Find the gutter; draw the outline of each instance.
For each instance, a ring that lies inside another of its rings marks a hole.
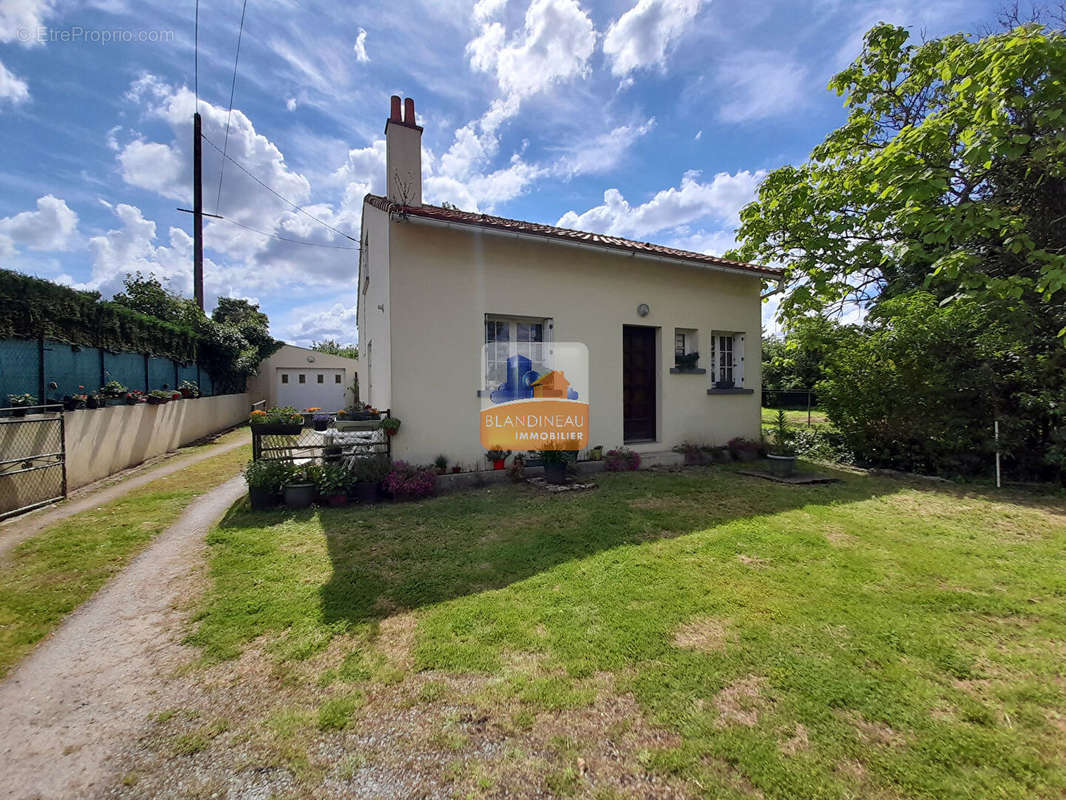
[[[663,255],[575,241],[569,239],[525,232],[506,230],[490,226],[483,226],[436,219],[415,214],[393,211],[390,215],[420,224],[470,232],[474,230],[505,237],[569,246],[601,253],[606,252],[681,266],[714,270],[739,275],[764,279],[773,279],[778,273],[765,274],[744,269],[715,264],[697,262]]]

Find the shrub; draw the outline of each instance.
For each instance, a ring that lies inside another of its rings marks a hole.
[[[392,471],[385,477],[383,484],[385,490],[398,500],[413,500],[431,496],[436,493],[437,485],[437,475],[433,468],[410,465],[402,460],[393,463]]]
[[[249,461],[244,470],[244,476],[249,488],[262,489],[279,495],[288,479],[291,471],[291,465],[281,461],[260,459]]]
[[[763,451],[763,446],[760,442],[742,437],[735,437],[728,442],[727,446],[733,457],[739,459],[745,454],[755,453],[757,455]]]
[[[304,418],[302,414],[292,407],[275,407],[266,411],[258,410],[252,412],[249,418],[249,422],[253,425],[268,424],[303,424]]]
[[[609,471],[630,471],[639,469],[641,462],[641,458],[639,453],[624,447],[610,450],[605,454],[605,468]]]
[[[841,433],[815,428],[802,428],[794,431],[792,443],[797,455],[811,460],[839,463],[851,464],[855,463],[855,457],[848,447]]]
[[[346,493],[352,484],[352,476],[343,466],[334,464],[326,464],[320,468],[317,478],[317,485],[319,493],[324,497],[329,497]]]
[[[28,407],[33,405],[36,401],[36,397],[28,393],[7,396],[9,407]]]
[[[517,483],[525,479],[525,464],[526,466],[525,456],[521,454],[516,454],[513,458],[511,463],[507,468],[508,475],[511,480]]]
[[[357,482],[379,484],[392,472],[392,466],[388,459],[382,456],[375,456],[367,458],[360,458],[354,461],[351,468],[352,474]]]

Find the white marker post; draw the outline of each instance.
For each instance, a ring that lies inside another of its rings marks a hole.
[[[996,482],[997,489],[1001,488],[1000,458],[999,437],[999,428],[998,419],[994,421],[995,460]]]

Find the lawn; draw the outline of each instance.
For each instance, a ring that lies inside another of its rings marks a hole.
[[[786,418],[791,425],[808,427],[808,410],[786,410]],[[832,427],[827,415],[823,410],[813,409],[810,412],[810,427],[819,428]],[[778,412],[776,408],[764,408],[762,410],[762,426],[767,428],[776,422]]]
[[[46,528],[0,557],[0,679],[38,642],[58,626],[64,617],[88,599],[156,536],[172,524],[195,498],[238,473],[250,456],[250,445],[219,455],[149,483],[112,502],[72,516]],[[221,443],[246,434],[237,431],[217,440]]]
[[[202,685],[218,686],[199,700],[203,708],[173,715],[155,731],[160,774],[202,781],[210,771],[275,770],[287,796],[458,796],[869,798],[1063,797],[1066,781],[1066,505],[1061,495],[1003,495],[848,474],[837,485],[781,486],[715,467],[680,472],[603,474],[595,491],[551,498],[524,487],[503,486],[413,504],[286,514],[235,509],[210,537],[212,586],[202,600],[192,642],[203,647]],[[183,760],[171,757],[191,735],[203,746]],[[203,726],[203,715],[228,710],[215,735]]]

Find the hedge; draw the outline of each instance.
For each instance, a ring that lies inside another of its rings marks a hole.
[[[116,352],[125,351],[144,353],[183,362],[197,361],[202,337],[193,329],[156,319],[114,303],[100,300],[99,293],[80,291],[0,268],[0,338],[36,338],[41,336],[70,344],[100,348]]]

